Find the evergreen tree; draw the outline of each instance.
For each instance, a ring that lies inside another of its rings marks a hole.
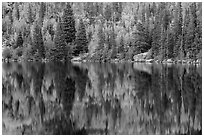
[[[43,43],[43,39],[40,25],[36,22],[35,21],[33,28],[33,46],[35,50],[36,51],[40,58],[44,58],[45,56],[45,52]]]
[[[13,19],[18,20],[19,20],[20,16],[19,7],[18,8],[18,4],[17,1],[14,5],[14,11],[13,12],[14,16],[13,14]]]
[[[180,37],[178,36],[182,34],[182,19],[183,21],[182,16],[182,11],[181,2],[178,2],[176,6],[175,7],[175,12],[174,19],[175,29],[174,27],[175,31],[174,29],[177,38]]]
[[[167,58],[173,58],[174,52],[173,54],[174,48],[174,32],[173,34],[172,30],[166,30],[168,31],[167,36],[168,34],[167,45]]]
[[[85,26],[82,19],[80,19],[79,27],[76,38],[76,42],[77,46],[76,49],[75,54],[78,55],[83,52],[88,52],[88,47],[87,45],[88,43],[86,35],[86,31]]]
[[[122,8],[122,3],[120,2],[113,2],[113,7],[114,17],[114,21],[118,22],[121,18]]]
[[[46,8],[46,4],[43,2],[40,3],[39,15],[39,19],[38,19],[42,27],[44,16],[45,16]]]
[[[196,52],[195,48],[196,44],[194,44],[195,34],[196,36],[197,21],[196,8],[196,4],[194,3],[193,2],[190,6],[190,21],[188,25],[188,30],[186,35],[186,39],[187,43],[186,41],[188,51],[187,56],[187,57],[192,59],[193,58],[194,58],[196,53],[195,50]]]
[[[103,60],[106,56],[106,54],[102,55],[104,50],[106,47],[104,45],[105,41],[104,43],[105,39],[105,37],[103,29],[103,26],[101,22],[98,24],[98,27],[96,31],[97,31],[96,35],[97,39],[97,44],[98,42],[95,52],[97,54],[98,58],[102,59],[101,58],[102,56]],[[107,47],[108,49],[108,46]]]
[[[188,50],[189,46],[188,45],[188,30],[189,32],[188,28],[190,20],[190,12],[188,8],[185,10],[184,23],[183,27],[184,25],[183,30],[183,39],[184,43],[183,46],[184,44],[183,50],[184,48],[184,57],[186,57]]]
[[[141,18],[142,24],[145,24],[145,13],[146,15],[145,10],[145,3],[142,3],[141,5],[142,9],[141,14]]]
[[[117,4],[119,5],[118,8],[118,22],[121,18],[123,9],[123,4],[124,3],[120,2]],[[117,21],[117,20],[116,19],[116,21]]]
[[[46,11],[46,4],[43,2],[41,2],[40,5],[39,14],[40,18],[42,18],[43,19],[45,15]]]
[[[55,60],[62,60],[66,59],[67,55],[67,49],[65,40],[62,28],[62,25],[60,21],[57,25],[55,34],[54,41],[56,49],[55,54]]]
[[[162,56],[162,60],[168,58],[169,55],[167,54],[169,54],[168,49],[169,45],[168,47],[169,41],[169,34],[168,36],[169,31],[169,27],[171,19],[170,18],[170,14],[168,8],[167,10],[168,4],[167,5],[166,3],[162,5],[163,9],[160,10],[162,10],[161,15],[161,23],[162,27],[161,42],[161,50],[160,52]]]
[[[112,10],[110,5],[106,5],[104,13],[104,16],[107,21],[111,21],[112,15]]]
[[[105,32],[103,30],[103,25],[100,21],[99,25],[98,32],[97,36],[98,34],[99,42],[98,43],[101,48],[103,47],[105,40]]]
[[[97,2],[97,14],[98,16],[102,16],[103,14],[103,3],[101,2]]]
[[[196,18],[197,23],[197,27],[196,32],[197,32],[200,39],[202,38],[202,3],[200,2],[198,3],[196,4],[198,4],[197,9],[198,7],[197,14],[197,20]]]
[[[179,55],[179,52],[183,52],[183,50],[179,51],[180,49],[184,49],[181,47],[184,46],[180,44],[182,44],[181,41],[183,39],[182,32],[182,7],[180,2],[178,3],[177,3],[175,7],[174,20],[174,29],[173,27],[174,31],[174,43],[175,41],[174,48],[174,56],[176,59]]]
[[[120,54],[120,58],[123,59],[125,55],[125,50],[124,45],[125,47],[124,40],[123,36],[121,36],[120,41],[119,48],[118,46],[118,51]]]
[[[34,21],[33,17],[32,12],[31,4],[29,3],[28,2],[27,14],[26,12],[27,16],[27,22],[30,24],[32,24]]]
[[[23,47],[23,40],[21,30],[18,34],[16,42],[16,47]]]
[[[12,30],[13,19],[12,15],[12,11],[9,11],[8,14],[9,15],[5,17],[7,17],[6,26],[6,31],[8,35],[12,34],[13,31]],[[2,29],[4,29],[3,27]]]
[[[158,18],[158,16],[157,14],[155,21],[154,30],[153,28],[152,43],[152,56],[155,57],[158,55],[160,46],[161,45],[160,41],[161,37],[161,31],[160,22]]]
[[[86,17],[89,19],[90,25],[92,25],[94,23],[95,17],[97,14],[97,6],[95,6],[93,2],[87,2],[85,5],[85,9],[84,7]]]
[[[191,7],[192,21],[194,29],[194,33],[193,34],[194,38],[193,42],[194,41],[191,46],[192,54],[193,59],[196,59],[196,57],[199,52],[202,48],[202,43],[201,45],[202,41],[202,32],[201,21],[200,23],[197,15],[197,7],[198,7],[195,2],[193,2]]]
[[[167,38],[166,34],[167,34],[165,30],[163,28],[161,31],[161,36],[160,41],[161,45],[160,48],[160,52],[159,52],[161,56],[160,56],[163,61],[166,57],[165,53],[166,55],[166,42]]]
[[[145,10],[146,14],[146,19],[144,24],[145,32],[147,35],[147,42],[150,46],[152,41],[151,37],[152,33],[151,30],[151,26],[152,24],[150,22],[151,15],[150,10],[150,5],[146,7],[146,12]]]
[[[120,42],[119,46],[118,51],[122,53],[124,52],[124,40],[123,36],[121,36],[120,41]]]
[[[202,51],[202,39],[200,38],[198,33],[196,33],[195,36],[193,46],[192,45],[193,49],[192,47],[193,53],[193,59],[197,59],[197,56],[200,51],[201,49]]]
[[[113,23],[111,27],[110,40],[110,46],[112,50],[111,57],[112,58],[116,58],[117,52],[116,44],[115,37],[116,37],[115,34],[114,26]]]
[[[66,44],[71,43],[75,41],[76,28],[75,30],[75,21],[73,11],[69,2],[68,4],[67,2],[66,7],[63,12],[62,19],[62,24],[61,22],[62,28],[62,30],[64,34],[65,42],[68,43]]]
[[[134,43],[133,45],[135,46],[136,54],[140,53],[145,52],[149,49],[150,49],[150,46],[148,42],[148,36],[146,32],[144,27],[142,26],[144,25],[140,22],[137,23],[137,29],[135,33],[134,31]]]
[[[157,3],[153,2],[151,10],[152,15],[155,16],[157,7],[156,8],[156,4]]]

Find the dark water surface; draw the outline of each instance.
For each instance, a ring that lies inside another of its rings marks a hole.
[[[24,62],[20,63],[3,63],[2,76],[2,129],[3,134],[202,134],[202,79],[201,66],[144,64],[99,64],[95,63],[77,64],[49,63],[29,63]]]

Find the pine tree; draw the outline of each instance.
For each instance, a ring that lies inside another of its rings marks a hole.
[[[174,52],[173,54],[174,58],[178,58],[179,56],[179,52],[183,52],[183,50],[180,51],[180,49],[184,49],[182,48],[183,44],[182,45],[181,40],[183,40],[182,31],[182,21],[183,23],[182,19],[183,21],[182,16],[182,7],[180,2],[176,4],[174,10],[175,8],[174,12],[175,10],[174,14],[174,18],[173,22],[174,21],[173,25],[174,37]]]
[[[77,46],[76,49],[75,54],[78,55],[83,52],[88,52],[88,45],[87,45],[88,43],[86,35],[86,31],[85,26],[82,19],[80,19],[79,27],[76,38],[76,42]]]
[[[174,46],[174,32],[172,30],[168,29],[167,32],[168,39],[167,40],[167,57],[169,58],[173,58],[173,56],[174,52],[173,54]]]
[[[145,13],[146,15],[145,10],[145,4],[143,2],[141,5],[142,9],[141,14],[141,18],[142,24],[145,24]]]
[[[164,60],[166,57],[165,52],[166,54],[166,43],[167,37],[166,36],[166,32],[163,28],[161,32],[161,36],[160,43],[161,43],[160,50],[161,59]]]
[[[41,2],[40,4],[39,15],[39,19],[38,19],[40,23],[41,27],[42,26],[44,17],[45,15],[46,10],[46,6],[44,2]]]
[[[19,20],[20,16],[19,8],[18,5],[17,1],[14,5],[13,18],[13,19],[18,20]]]
[[[45,15],[46,11],[46,4],[43,2],[41,2],[40,5],[39,14],[40,18],[42,18],[43,19]]]
[[[27,22],[30,24],[32,24],[34,21],[32,14],[32,10],[31,5],[32,4],[28,3],[27,14],[26,12],[27,16]]]
[[[73,11],[69,2],[68,4],[67,2],[66,7],[63,12],[62,19],[62,24],[61,22],[62,28],[62,30],[64,34],[65,42],[68,43],[66,44],[71,43],[75,41],[75,36],[76,38],[75,33],[76,35],[75,23]]]
[[[153,2],[151,10],[151,12],[153,15],[154,16],[155,16],[157,7],[156,8],[156,4],[157,3]]]
[[[188,46],[189,48],[188,43],[188,30],[189,32],[188,28],[190,20],[190,13],[188,12],[190,12],[188,8],[185,10],[184,22],[183,33],[183,37],[184,45],[183,43],[184,47],[183,45],[184,53],[184,57],[186,57],[188,50]]]
[[[136,50],[136,54],[146,52],[149,48],[150,50],[150,46],[148,42],[148,36],[144,27],[143,28],[143,24],[140,22],[138,22],[137,25],[137,29],[134,33],[134,41],[133,45],[134,45]]]
[[[145,30],[145,32],[147,35],[147,42],[150,46],[152,41],[151,36],[151,26],[150,19],[151,15],[150,10],[150,6],[151,5],[147,6],[145,11],[146,13],[146,18],[144,26]]]
[[[123,36],[121,36],[120,40],[120,44],[118,48],[118,52],[120,53],[120,57],[122,60],[125,56],[125,50],[124,45],[125,47],[124,40]]]
[[[197,8],[198,6],[197,16],[197,20],[196,18],[197,24],[196,34],[197,32],[199,37],[201,40],[202,38],[202,4],[203,3],[199,2]]]
[[[114,21],[118,22],[121,18],[122,8],[122,3],[120,2],[113,2],[113,7],[114,17]]]
[[[118,13],[118,22],[121,18],[123,9],[123,3],[121,2],[119,2]]]
[[[195,53],[196,49],[195,51],[196,46],[195,48],[196,44],[194,42],[195,37],[196,33],[197,23],[196,6],[196,3],[192,3],[190,6],[190,21],[188,25],[186,37],[186,42],[188,51],[187,56],[187,57],[191,59],[195,57],[196,51]]]
[[[110,5],[106,5],[105,9],[104,16],[107,21],[111,21],[112,16],[112,12],[111,7]]]
[[[161,35],[161,50],[160,52],[162,56],[162,60],[163,60],[169,57],[168,47],[170,46],[168,46],[169,42],[169,34],[168,36],[169,31],[170,19],[170,14],[168,8],[167,10],[168,4],[166,3],[162,5],[163,10],[162,8],[161,11],[162,11],[160,16],[161,18],[162,31],[160,32],[162,32]]]
[[[123,53],[124,51],[124,39],[122,35],[120,39],[120,44],[118,50],[119,52]]]
[[[175,18],[174,16],[175,24],[175,32],[177,39],[181,34],[182,36],[182,21],[183,23],[182,19],[183,21],[182,16],[182,9],[181,2],[178,2],[176,6],[175,13]]]
[[[45,52],[43,43],[43,39],[40,25],[36,22],[35,21],[33,28],[33,45],[34,49],[36,49],[37,53],[37,55],[38,53],[40,58],[44,58],[45,56]]]
[[[104,45],[105,37],[103,29],[103,26],[101,22],[100,22],[98,26],[98,28],[96,28],[96,33],[95,33],[97,44],[97,48],[96,46],[95,52],[98,58],[101,59],[101,57],[104,59],[106,55],[105,53],[103,56],[104,47],[105,49]],[[94,34],[93,37],[94,39]]]
[[[6,28],[6,32],[8,35],[12,34],[12,26],[13,22],[12,11],[8,11],[7,15],[8,14],[9,15],[5,17],[7,17]],[[2,29],[4,29],[3,27]]]
[[[202,39],[200,38],[198,33],[195,34],[194,42],[192,48],[194,54],[193,55],[193,59],[197,59],[197,55],[200,51],[201,49],[202,51]]]
[[[163,13],[162,17],[163,15],[162,20],[163,29],[166,31],[168,28],[171,20],[170,19],[170,14],[168,10],[166,9],[164,9]]]
[[[103,30],[103,25],[100,21],[99,25],[98,32],[97,36],[98,34],[99,42],[98,40],[99,47],[101,47],[102,48],[104,44],[105,40],[105,32]]]
[[[66,44],[64,38],[63,30],[62,29],[62,25],[60,21],[57,25],[56,31],[55,33],[54,42],[56,47],[55,56],[55,60],[62,60],[66,59],[67,55],[67,51]]]
[[[193,33],[194,40],[192,41],[195,41],[191,44],[192,56],[193,59],[196,59],[196,57],[199,52],[202,48],[202,38],[201,40],[202,36],[202,31],[201,27],[202,28],[201,26],[200,28],[201,22],[199,22],[197,14],[197,6],[195,2],[193,2],[191,6],[191,12],[192,16],[191,20],[192,19],[191,21],[193,25],[194,28]]]
[[[21,30],[18,34],[16,42],[16,47],[23,47],[23,40]]]
[[[93,2],[88,2],[85,4],[84,11],[85,9],[85,14],[86,16],[89,20],[90,25],[92,25],[94,23],[95,17],[97,14],[97,6],[95,6]]]
[[[102,16],[103,14],[103,3],[101,2],[97,2],[97,14],[98,16]]]
[[[115,37],[116,37],[115,34],[114,26],[112,23],[111,27],[110,40],[111,50],[112,48],[111,58],[116,58],[117,52],[116,44]]]
[[[160,46],[161,45],[160,41],[161,37],[161,29],[160,25],[161,27],[160,22],[158,18],[158,16],[157,14],[155,21],[155,23],[152,35],[152,56],[155,57],[158,55]]]

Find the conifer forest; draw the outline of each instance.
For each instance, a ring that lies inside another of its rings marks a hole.
[[[125,3],[115,2],[108,2],[104,3],[96,2],[81,2],[77,3],[73,2],[69,3],[57,2],[50,3],[44,2],[27,3],[21,2],[4,2],[2,5],[2,16],[3,52],[2,54],[4,59],[23,60],[58,60],[71,59],[75,57],[82,59],[101,62],[114,60],[125,61],[137,61],[137,58],[146,60],[151,59],[155,61],[163,61],[169,59],[173,61],[197,61],[201,62],[202,50],[202,3],[190,2],[166,2],[129,2]]]
[[[2,2],[2,127],[2,134],[7,135],[202,135],[202,10],[202,2]]]

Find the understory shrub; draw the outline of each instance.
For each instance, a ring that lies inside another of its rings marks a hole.
[[[2,56],[4,59],[10,59],[12,56],[12,52],[11,48],[7,47],[3,49]]]

